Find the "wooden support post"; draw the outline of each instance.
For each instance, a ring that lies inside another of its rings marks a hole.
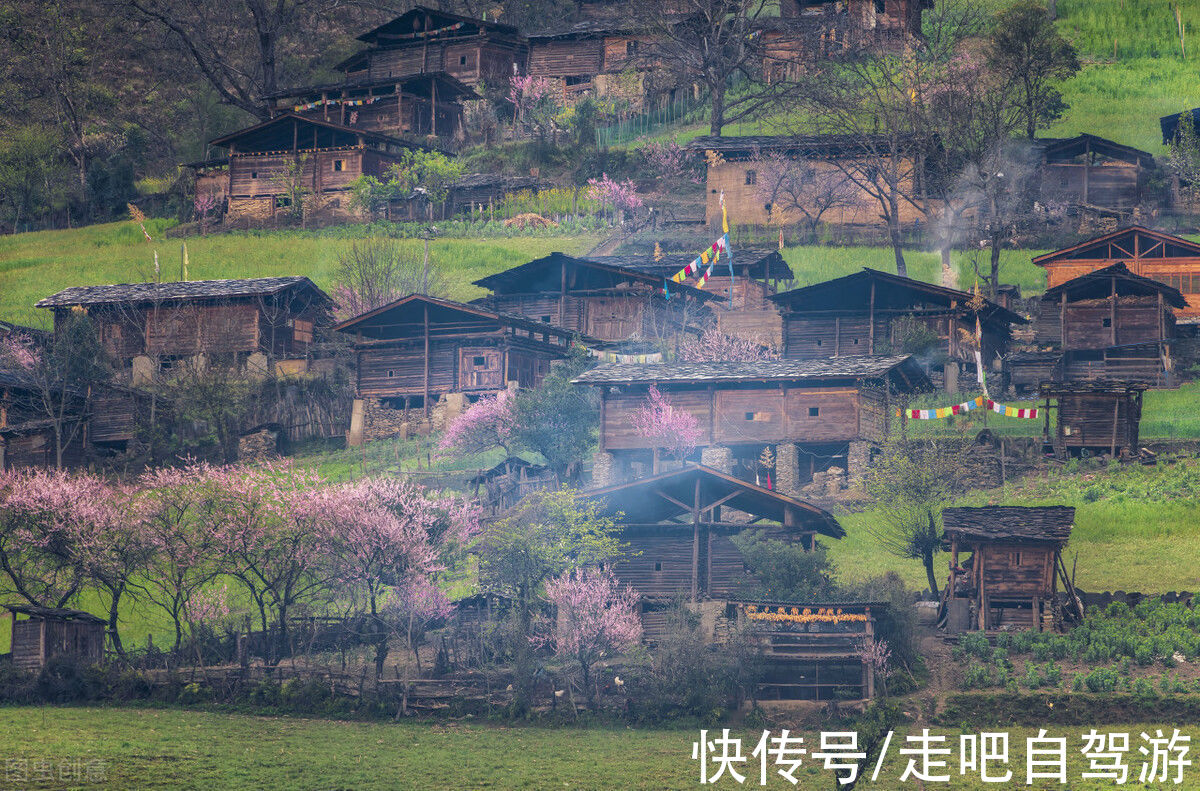
[[[1067,341],[1065,327],[1066,295],[1065,290],[1060,296],[1060,348],[1064,350],[1067,348]]]
[[[436,78],[431,78],[431,135],[437,136],[437,89]]]
[[[700,495],[700,481],[697,477],[694,487],[693,510],[693,532],[692,565],[691,598],[693,602],[698,601],[699,547]]]
[[[840,356],[840,316],[835,317],[835,343],[833,356]]]
[[[985,584],[985,574],[986,546],[981,545],[976,549],[977,585],[978,617],[978,626],[981,631],[987,631],[988,611],[987,594]]]
[[[1115,276],[1111,280],[1110,309],[1110,345],[1116,346],[1118,342],[1117,337],[1117,304],[1116,281]]]
[[[1032,608],[1033,612],[1032,616],[1033,620],[1033,631],[1038,632],[1042,630],[1041,617],[1041,598],[1035,596],[1032,600]]]
[[[1120,401],[1119,397],[1114,402],[1113,419],[1110,453],[1115,460],[1116,456],[1117,438],[1118,438],[1119,412]]]
[[[869,305],[869,349],[868,354],[872,356],[875,352],[875,325],[874,314],[876,290],[876,282],[872,280],[870,292]]]
[[[430,414],[430,343],[429,310],[427,302],[423,310],[424,342],[424,364],[423,373],[424,415],[427,419]]]

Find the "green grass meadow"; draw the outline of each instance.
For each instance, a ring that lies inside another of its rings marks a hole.
[[[15,707],[0,709],[0,736],[6,745],[5,756],[15,772],[48,765],[52,771],[103,773],[104,781],[27,781],[4,787],[27,789],[104,788],[152,790],[186,788],[198,791],[240,789],[462,791],[466,789],[608,791],[670,791],[699,788],[699,764],[691,759],[691,744],[699,738],[699,729],[670,729],[505,727],[463,723],[370,723],[266,717],[175,709]],[[1081,752],[1086,727],[1049,727],[1047,736],[1067,738],[1067,785],[1039,778],[1026,785],[1026,739],[1039,735],[1035,729],[992,727],[1009,732],[1008,764],[988,763],[995,774],[1011,768],[1013,785],[1035,789],[1067,788],[1082,791],[1112,787],[1112,782],[1080,779],[1089,766]],[[769,759],[766,786],[760,785],[757,761],[751,754],[762,730],[734,728],[729,735],[741,739],[745,763],[735,764],[745,783],[723,776],[713,788],[836,789],[836,778],[817,761],[803,754],[795,785],[778,775]],[[946,737],[948,769],[933,768],[931,774],[950,774],[950,781],[936,786],[966,791],[998,787],[981,781],[978,769],[959,774],[958,735],[979,730],[934,726],[930,732]],[[875,783],[870,781],[871,766],[857,787],[880,791],[923,784],[898,781],[910,759],[898,753],[910,728],[897,730]],[[1118,725],[1107,729],[1131,733],[1130,784],[1150,788],[1136,782],[1141,764],[1138,733],[1179,728],[1188,735],[1188,726],[1161,724]],[[1154,786],[1198,789],[1196,767],[1187,768],[1181,785]],[[820,745],[819,733],[793,730],[812,752]]]
[[[182,244],[187,244],[189,280],[295,275],[307,275],[321,287],[330,288],[338,255],[353,244],[353,228],[342,238],[301,231],[234,232],[176,239],[162,238],[168,222],[155,220],[147,226],[155,240],[147,242],[136,223],[121,222],[68,230],[36,232],[0,237],[0,318],[44,327],[50,318],[47,312],[33,307],[37,300],[70,286],[150,281],[154,279],[154,256],[157,251],[162,280],[181,280]],[[599,240],[593,236],[551,237],[538,236],[496,239],[435,239],[431,244],[431,260],[445,271],[454,298],[470,299],[484,294],[470,281],[555,251],[583,253]],[[420,251],[421,240],[405,240],[402,245]]]

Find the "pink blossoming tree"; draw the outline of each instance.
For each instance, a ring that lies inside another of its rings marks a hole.
[[[552,129],[554,119],[560,109],[559,93],[554,81],[548,78],[531,76],[513,76],[510,81],[509,100],[514,106],[514,127],[523,123],[528,129],[536,131],[544,142],[548,132]]]
[[[574,659],[580,665],[584,689],[590,708],[595,707],[595,691],[591,671],[596,662],[627,651],[641,641],[642,629],[636,610],[638,596],[629,585],[621,585],[607,568],[578,570],[574,575],[565,575],[545,582],[546,597],[556,606],[559,616],[558,623],[549,639],[558,655]]]
[[[508,455],[517,430],[516,399],[511,391],[503,390],[493,396],[484,396],[451,421],[439,442],[439,448],[443,451],[450,451],[469,454],[481,453],[499,447]]]
[[[637,435],[650,440],[654,447],[656,465],[659,451],[664,450],[677,460],[683,461],[695,450],[702,436],[697,418],[685,410],[674,406],[655,386],[651,385],[644,405],[633,413],[631,422]]]
[[[631,179],[619,182],[614,180],[605,173],[599,179],[589,178],[586,197],[597,202],[623,217],[625,213],[635,211],[643,206],[644,202],[637,192],[636,186]]]

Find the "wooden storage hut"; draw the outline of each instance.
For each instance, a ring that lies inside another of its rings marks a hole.
[[[849,51],[878,49],[897,50],[912,42],[914,37],[920,35],[923,10],[932,7],[932,0],[784,0],[780,4],[778,17],[759,20],[757,26],[764,40],[764,71],[771,80],[796,79],[803,71],[803,65],[807,60],[840,56]]]
[[[383,177],[387,169],[396,162],[403,151],[424,146],[389,135],[288,111],[258,124],[209,141],[211,146],[229,149],[226,223],[237,225],[262,225],[295,215],[291,202],[297,190],[304,193],[304,217],[329,221],[362,219],[362,213],[351,206],[349,187],[360,175]]]
[[[314,330],[332,323],[333,300],[305,276],[145,283],[71,287],[39,301],[37,307],[53,310],[56,326],[75,309],[86,310],[106,350],[135,381],[183,358],[215,355],[254,365],[252,355],[263,355],[259,367],[281,366],[292,372],[301,370],[314,342]]]
[[[1058,579],[1070,598],[1066,609],[1081,615],[1081,609],[1062,561],[1061,553],[1069,539],[1074,520],[1074,508],[1063,506],[985,506],[945,508],[942,513],[945,538],[950,554],[950,574],[942,598],[941,613],[949,632],[1008,629],[1014,626],[1030,628],[1037,631],[1062,625],[1057,607]]]
[[[489,310],[525,316],[529,319],[606,342],[631,340],[666,341],[688,328],[696,330],[708,316],[708,304],[720,298],[715,294],[686,285],[671,284],[668,300],[661,276],[554,252],[541,258],[478,280],[473,283],[490,291],[490,295],[474,301]]]
[[[54,425],[43,406],[43,388],[21,371],[0,369],[0,471],[34,467],[55,467],[57,459]],[[65,399],[65,431],[71,439],[64,449],[63,465],[70,468],[82,466],[86,458],[84,438],[81,423],[86,419],[84,399],[72,399],[69,394]],[[60,391],[56,388],[51,394],[57,404]]]
[[[1158,201],[1149,185],[1157,168],[1151,153],[1088,134],[1081,134],[1071,138],[1037,140],[1041,156],[1041,200],[1124,214],[1149,201]]]
[[[1066,380],[1107,379],[1143,381],[1158,385],[1169,385],[1172,378],[1171,344],[1175,337],[1175,310],[1185,309],[1187,302],[1178,290],[1162,282],[1133,274],[1122,261],[1080,276],[1047,290],[1042,298],[1042,309],[1035,328],[1037,344],[1056,346],[1063,354],[1062,378]]]
[[[494,515],[512,508],[529,493],[556,487],[560,484],[553,470],[546,466],[535,464],[516,456],[510,456],[503,461],[469,479],[468,483],[473,487],[474,497],[485,510]]]
[[[12,626],[11,650],[13,666],[20,670],[38,673],[51,659],[61,658],[70,659],[83,663],[97,664],[103,662],[106,627],[106,622],[97,616],[78,610],[14,604],[4,606],[9,613]]]
[[[513,74],[524,72],[528,45],[517,29],[508,25],[418,5],[393,19],[357,37],[367,48],[351,56],[333,68],[346,74],[348,80],[372,81],[412,74],[443,73],[471,87],[484,83],[495,85],[506,84]]]
[[[1063,355],[1061,351],[1022,351],[1005,354],[1003,365],[1008,378],[1008,384],[1018,396],[1036,392],[1043,382],[1062,381],[1063,377],[1062,371]]]
[[[474,89],[451,74],[443,71],[427,71],[422,73],[388,75],[371,78],[360,76],[337,82],[284,89],[263,97],[271,101],[273,114],[294,113],[309,118],[398,137],[441,137],[443,146],[466,135],[463,123],[464,102],[481,99]]]
[[[771,298],[783,311],[783,356],[788,359],[809,360],[836,357],[903,353],[916,339],[914,333],[919,326],[927,329],[927,348],[907,350],[922,354],[931,368],[942,367],[946,374],[945,389],[956,392],[957,365],[946,365],[943,361],[960,364],[973,371],[976,367],[974,347],[964,342],[964,334],[975,335],[977,318],[981,332],[981,354],[985,366],[991,366],[1007,351],[1011,338],[1011,325],[1029,323],[1024,317],[973,294],[864,267],[861,272],[779,294]],[[970,307],[978,299],[979,311]]]
[[[1139,428],[1144,390],[1149,389],[1147,384],[1097,379],[1088,381],[1043,383],[1039,390],[1046,403],[1045,433],[1047,442],[1059,457],[1084,453],[1107,453],[1114,457],[1137,454],[1139,449]],[[1051,431],[1049,412],[1051,398],[1056,399],[1056,425]]]
[[[720,198],[724,194],[729,220],[739,225],[790,225],[819,214],[821,223],[843,226],[882,227],[879,203],[843,172],[855,173],[875,166],[864,159],[863,141],[851,135],[786,136],[696,137],[686,147],[706,160],[706,223],[720,228],[721,216]],[[805,163],[807,188],[793,195],[770,197],[771,161],[774,156]],[[915,160],[906,158],[896,165],[897,175],[910,187],[922,178]],[[904,201],[899,208],[899,220],[904,225],[924,220],[923,213]],[[837,205],[822,211],[831,201]]]
[[[848,357],[839,359],[738,362],[639,364],[605,363],[573,380],[601,389],[599,452],[613,455],[613,463],[623,471],[636,464],[653,468],[657,460],[653,441],[636,432],[633,417],[645,405],[649,388],[654,385],[674,407],[694,415],[700,430],[701,458],[726,456],[731,469],[739,460],[756,460],[765,446],[795,446],[790,462],[780,462],[778,487],[785,490],[810,476],[831,466],[854,467],[853,450],[887,438],[898,396],[930,389],[929,380],[910,356],[888,357]]]
[[[1033,263],[1046,269],[1048,288],[1054,288],[1080,276],[1121,263],[1133,274],[1162,282],[1181,292],[1188,304],[1179,310],[1178,318],[1200,318],[1200,244],[1138,225],[1133,225],[1033,258]]]
[[[470,213],[477,211],[488,212],[493,204],[504,199],[507,195],[527,190],[533,191],[538,189],[538,179],[533,177],[513,176],[491,173],[475,173],[462,176],[451,185],[447,201],[449,214]]]
[[[503,390],[513,381],[520,387],[536,387],[549,370],[552,361],[567,356],[573,332],[517,315],[494,312],[483,307],[421,295],[411,295],[335,325],[334,329],[353,338],[356,358],[356,384],[358,397],[384,399],[396,406],[427,406],[431,400],[448,393],[488,394]]]

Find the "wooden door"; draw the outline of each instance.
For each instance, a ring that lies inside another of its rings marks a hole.
[[[460,349],[459,372],[459,387],[463,390],[497,390],[504,387],[504,376],[502,368],[503,355],[500,350],[492,348],[467,348]]]
[[[587,325],[586,334],[602,340],[622,340],[641,333],[642,303],[638,298],[595,298],[588,300],[587,311]]]

